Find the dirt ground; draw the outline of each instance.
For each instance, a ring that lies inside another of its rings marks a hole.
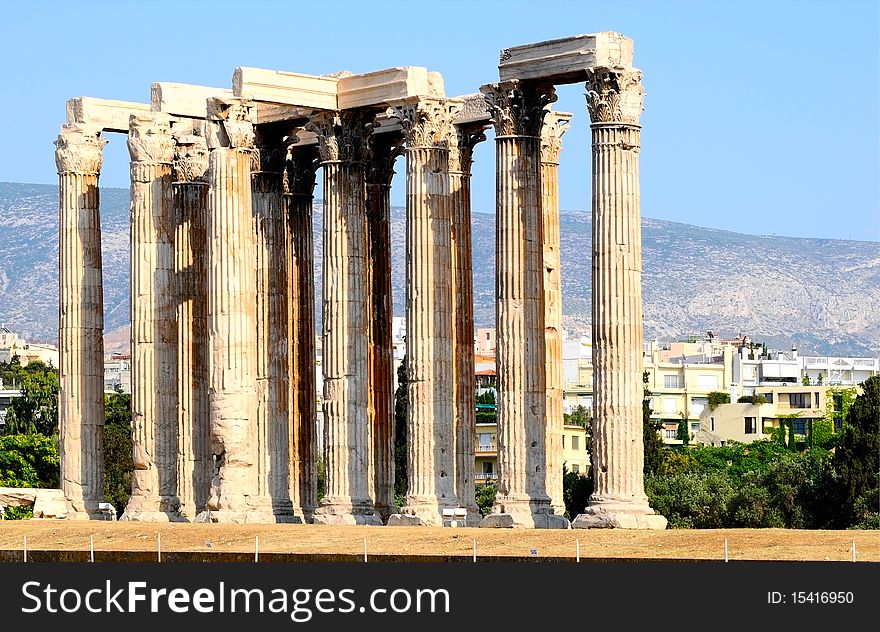
[[[521,558],[533,557],[531,549],[537,549],[537,557],[576,558],[578,546],[581,558],[723,560],[726,539],[729,560],[851,561],[854,541],[858,561],[880,561],[880,531],[810,531],[766,529],[633,531],[625,530],[529,530],[399,527],[350,527],[307,525],[233,525],[126,523],[114,522],[0,521],[0,550],[9,553],[23,550],[26,535],[28,551],[89,551],[91,535],[97,559],[102,551],[156,551],[160,533],[162,552],[253,553],[259,540],[259,553],[271,553],[363,556],[365,539],[369,556],[471,557],[475,540],[477,556]]]

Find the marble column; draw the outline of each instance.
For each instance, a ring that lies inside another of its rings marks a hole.
[[[567,129],[571,114],[550,111],[545,117],[541,137],[541,183],[543,230],[543,263],[545,326],[545,348],[547,443],[547,489],[551,499],[551,510],[561,516],[565,511],[563,496],[563,398],[564,378],[562,344],[562,303],[558,179],[559,156],[562,148],[561,138]]]
[[[177,218],[174,247],[177,296],[178,361],[178,495],[181,516],[191,521],[206,509],[211,481],[210,417],[208,395],[207,273],[207,255],[208,151],[204,136],[188,133],[177,135],[173,168],[172,203]]]
[[[315,303],[313,223],[313,195],[317,166],[315,146],[289,148],[284,185],[287,216],[286,259],[289,279],[287,284],[290,406],[289,412],[291,455],[289,469],[290,494],[294,507],[294,513],[310,523],[317,507],[317,422]]]
[[[389,113],[400,121],[406,136],[407,191],[406,244],[407,259],[406,340],[408,370],[407,469],[408,491],[399,514],[389,517],[388,525],[442,525],[442,509],[458,507],[455,485],[455,421],[453,336],[452,237],[452,211],[448,163],[448,146],[453,116],[458,106],[444,100],[424,99],[414,103],[390,109]]]
[[[324,461],[326,477],[326,493],[314,515],[313,522],[323,524],[358,524],[381,525],[382,521],[369,494],[370,442],[368,410],[369,398],[369,335],[366,219],[365,162],[366,140],[372,128],[372,120],[359,111],[317,113],[305,128],[317,134],[324,177],[324,208],[323,325],[322,364],[324,376]]]
[[[206,512],[198,516],[199,521],[224,522],[274,522],[271,508],[260,494],[258,479],[258,457],[261,440],[257,432],[257,396],[256,251],[253,224],[251,184],[251,164],[254,159],[253,105],[245,99],[214,99],[208,99],[206,134],[209,149],[208,244],[208,312],[209,394],[213,467],[211,493]]]
[[[121,520],[164,521],[179,519],[177,489],[178,418],[177,295],[175,284],[175,254],[174,249],[176,218],[171,198],[172,166],[174,147],[169,116],[158,113],[131,115],[128,142],[131,164],[131,316],[133,462],[132,493]]]
[[[257,397],[257,474],[260,502],[271,506],[277,522],[301,522],[301,517],[294,516],[290,479],[291,434],[289,397],[288,316],[287,222],[282,182],[285,167],[286,149],[280,134],[269,126],[263,126],[257,130],[258,161],[252,173],[252,196],[256,259],[257,371],[256,389]]]
[[[450,138],[449,160],[452,230],[452,254],[454,334],[454,375],[453,386],[455,406],[454,432],[455,442],[455,492],[461,506],[468,508],[467,526],[478,526],[481,518],[475,499],[475,392],[474,325],[471,204],[470,185],[474,146],[486,138],[483,124],[469,126],[455,126]]]
[[[59,177],[59,345],[60,356],[59,377],[59,411],[61,486],[68,506],[68,519],[88,519],[96,515],[99,503],[104,501],[104,482],[103,431],[104,427],[103,304],[101,238],[98,179],[102,163],[102,150],[107,141],[100,137],[100,129],[74,125],[63,126],[56,142],[55,158]]]
[[[641,273],[642,268],[639,181],[640,118],[643,100],[640,70],[596,68],[588,72],[587,104],[592,124],[592,187],[593,195],[592,318],[594,397],[594,432],[593,455],[594,489],[586,509],[572,524],[578,528],[603,527],[664,529],[668,521],[651,509],[644,491],[642,417],[642,384],[643,332]]]
[[[395,133],[370,136],[366,180],[366,198],[369,290],[368,294],[370,325],[370,347],[369,351],[370,383],[369,419],[371,442],[370,474],[371,492],[377,510],[385,521],[396,509],[394,501],[395,464],[394,459],[394,366],[392,324],[393,314],[391,246],[391,213],[390,192],[395,158],[402,153],[402,138]]]
[[[497,204],[496,229],[497,302],[498,440],[499,479],[496,500],[492,513],[484,518],[480,526],[495,527],[567,528],[569,524],[565,518],[552,514],[547,486],[547,451],[543,258],[541,179],[541,132],[546,106],[556,98],[552,86],[508,82],[482,88],[496,131]]]

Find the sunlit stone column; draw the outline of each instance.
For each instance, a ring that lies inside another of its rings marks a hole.
[[[568,528],[568,520],[551,513],[547,484],[547,451],[543,261],[543,245],[541,183],[541,132],[546,106],[556,98],[552,87],[510,82],[481,88],[496,129],[497,227],[497,302],[498,440],[499,480],[495,506],[480,526],[508,527]]]
[[[254,159],[253,106],[246,99],[208,99],[206,134],[209,150],[208,249],[208,307],[210,387],[209,393],[213,466],[212,490],[206,514],[200,514],[199,519],[217,522],[274,522],[271,508],[259,494],[258,472],[257,399],[256,251],[253,224],[251,185],[251,164]]]
[[[131,115],[128,142],[131,159],[131,315],[133,464],[132,493],[121,520],[164,521],[179,519],[177,489],[178,418],[177,300],[174,245],[176,218],[171,198],[172,166],[174,146],[169,117],[159,113]]]
[[[370,321],[370,393],[369,416],[371,445],[370,472],[371,492],[377,510],[385,520],[395,510],[394,499],[395,466],[394,459],[394,369],[392,323],[393,318],[391,244],[391,213],[390,192],[395,158],[402,153],[402,138],[395,133],[370,136],[366,177],[368,265],[369,288],[368,293],[368,306]]]
[[[543,267],[545,323],[547,450],[547,487],[551,500],[551,508],[555,514],[562,515],[566,509],[563,499],[563,399],[564,377],[562,347],[562,302],[558,178],[559,157],[562,148],[561,138],[567,129],[572,114],[551,112],[545,115],[541,138],[541,179],[543,234]]]
[[[469,510],[466,522],[468,526],[479,526],[481,515],[475,501],[475,401],[474,322],[471,206],[470,182],[474,146],[485,139],[482,123],[475,126],[455,126],[450,138],[449,164],[452,228],[452,247],[454,338],[454,379],[453,384],[455,407],[454,431],[456,464],[455,479],[455,492],[460,504]]]
[[[368,409],[369,397],[369,338],[365,171],[366,139],[373,125],[366,115],[356,111],[319,113],[306,126],[318,136],[320,156],[324,172],[324,255],[323,278],[324,304],[322,362],[324,378],[324,456],[326,479],[326,494],[314,516],[313,522],[323,524],[360,524],[381,525],[382,521],[369,494],[370,446]]]
[[[290,441],[292,448],[289,466],[290,495],[294,506],[294,513],[311,523],[317,504],[317,417],[315,307],[313,223],[313,196],[317,167],[316,152],[313,146],[290,148],[286,169],[285,196],[287,212],[287,234],[286,257],[288,272],[288,327],[290,394]]]
[[[102,148],[107,142],[99,136],[100,130],[84,126],[68,125],[63,127],[57,140],[55,156],[59,179],[59,345],[60,355],[59,378],[59,406],[61,485],[68,507],[68,519],[88,519],[96,515],[98,504],[104,500],[103,428],[104,424],[103,371],[103,291],[98,179],[102,163]]]
[[[207,238],[206,234],[208,191],[208,152],[204,136],[187,133],[177,135],[173,170],[172,201],[177,220],[174,246],[176,263],[178,350],[178,494],[181,516],[191,521],[206,508],[211,484],[210,418],[208,396],[207,273]]]
[[[294,517],[290,488],[291,433],[290,428],[288,338],[288,305],[287,224],[282,182],[287,148],[279,134],[258,129],[257,135],[258,161],[252,174],[252,196],[256,259],[257,369],[257,430],[255,438],[257,446],[257,475],[260,503],[271,506],[276,522],[302,522],[299,516]]]
[[[455,420],[453,339],[452,216],[448,162],[448,145],[455,106],[449,101],[431,99],[391,109],[388,113],[398,118],[406,134],[407,190],[407,260],[406,341],[408,369],[408,428],[407,461],[408,490],[401,513],[389,517],[388,525],[442,525],[442,509],[458,507],[455,485]]]
[[[642,268],[639,181],[640,117],[643,100],[640,70],[597,68],[588,72],[587,105],[592,123],[593,265],[592,335],[593,340],[594,410],[594,431],[593,454],[594,489],[587,507],[572,525],[579,528],[606,527],[664,529],[668,521],[651,509],[644,491],[643,466],[644,460],[642,426],[642,352],[643,331],[641,273]]]

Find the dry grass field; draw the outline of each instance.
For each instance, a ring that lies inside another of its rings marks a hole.
[[[729,560],[851,561],[854,541],[858,561],[880,561],[880,531],[811,531],[763,529],[634,531],[622,530],[523,530],[401,527],[336,527],[312,525],[230,525],[123,523],[118,522],[0,521],[0,555],[4,561],[21,560],[26,536],[31,560],[87,560],[92,541],[96,561],[156,559],[159,533],[164,561],[173,561],[177,552],[181,559],[253,559],[258,537],[261,561],[280,560],[303,561],[363,559],[365,537],[369,561],[419,561],[471,559],[475,540],[478,559],[575,559],[578,545],[582,561],[618,560],[723,560],[726,539]]]

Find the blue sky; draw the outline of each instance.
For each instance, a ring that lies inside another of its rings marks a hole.
[[[503,47],[580,33],[615,30],[635,39],[635,65],[643,70],[646,95],[642,141],[642,212],[645,216],[749,233],[870,240],[880,240],[879,148],[878,1],[796,2],[630,2],[476,1],[314,2],[224,1],[54,2],[4,2],[0,32],[0,58],[4,88],[0,106],[0,181],[55,183],[52,143],[63,120],[65,99],[82,95],[138,101],[148,101],[151,81],[173,81],[229,87],[235,66],[245,65],[319,74],[345,70],[363,72],[400,65],[426,66],[443,74],[448,96],[470,93],[497,79],[498,52]],[[589,209],[589,130],[582,85],[560,87],[556,109],[575,113],[560,165],[560,196],[562,209]],[[475,212],[494,212],[494,153],[491,138],[477,148],[473,190]],[[102,185],[127,187],[128,169],[124,138],[114,134],[106,151]],[[399,162],[392,197],[394,205],[404,204],[403,163]]]

